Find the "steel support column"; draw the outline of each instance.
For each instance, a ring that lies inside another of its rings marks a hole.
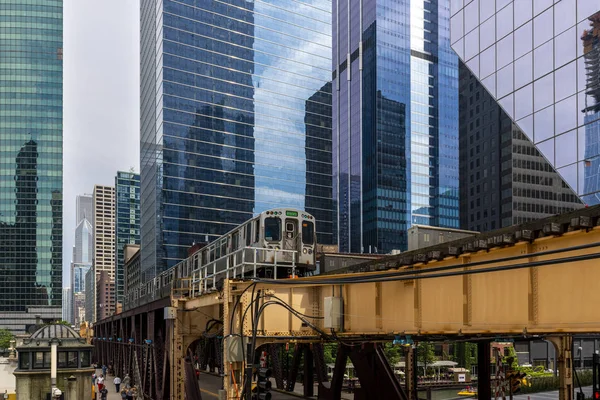
[[[478,399],[483,399],[487,400],[491,398],[491,373],[490,369],[491,357],[491,342],[477,342],[478,382]]]
[[[559,376],[559,400],[573,400],[573,379],[572,356],[572,337],[568,335],[563,336],[553,336],[545,338],[554,345],[556,351],[557,365],[557,369]]]

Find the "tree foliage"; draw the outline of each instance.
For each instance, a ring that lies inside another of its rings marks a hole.
[[[0,329],[0,348],[7,349],[10,347],[10,341],[14,339],[14,336],[9,330],[5,329]]]
[[[384,353],[387,359],[389,364],[393,367],[396,363],[400,362],[404,354],[404,347],[390,343],[384,343]]]
[[[422,363],[426,365],[429,365],[438,360],[435,354],[435,346],[431,343],[426,342],[422,342],[418,344],[417,351],[417,361]]]

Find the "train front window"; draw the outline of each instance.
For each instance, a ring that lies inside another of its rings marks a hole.
[[[302,224],[302,240],[303,244],[307,244],[309,245],[314,243],[314,225],[312,222],[308,221],[303,221]]]
[[[265,240],[270,241],[281,241],[281,222],[280,218],[269,217],[265,219]]]

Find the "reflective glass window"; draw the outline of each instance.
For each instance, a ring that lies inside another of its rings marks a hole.
[[[554,108],[555,107],[551,106],[534,114],[534,124],[535,132],[534,137],[535,143],[546,140],[553,136],[554,136]]]
[[[487,48],[492,45],[495,41],[496,36],[495,35],[495,18],[491,18],[481,24],[480,29],[480,49],[483,50]]]
[[[553,0],[535,0],[533,1],[534,9],[534,15],[537,15],[549,7],[551,7],[553,3]]]
[[[534,111],[537,111],[548,106],[553,103],[554,95],[554,89],[553,74],[549,74],[534,82]]]
[[[460,10],[461,10],[464,5],[463,2],[463,0],[454,0],[450,2],[451,8],[451,14],[453,15],[459,11]]]
[[[500,99],[499,103],[506,112],[510,115],[514,115],[514,107],[513,94],[503,97],[505,98]]]
[[[576,53],[577,37],[575,27],[574,27],[555,37],[554,41],[555,53],[555,67],[557,68],[575,59]]]
[[[473,1],[465,7],[464,10],[465,34],[469,32],[476,27],[479,23],[479,1]]]
[[[30,360],[31,354],[32,353],[20,351],[18,356],[19,358],[19,368],[22,369],[29,369],[31,364]]]
[[[69,351],[68,354],[67,364],[68,368],[78,368],[78,352],[76,351]]]
[[[533,101],[532,84],[530,84],[515,92],[515,117],[517,120],[522,118],[532,113],[533,111]]]
[[[470,68],[474,75],[478,76],[479,74],[479,55],[477,55],[469,60],[468,62],[467,60],[467,66]]]
[[[302,242],[305,244],[313,244],[314,240],[314,225],[312,222],[308,221],[303,221],[302,224]]]
[[[585,64],[585,60],[582,56],[576,60],[577,68],[576,66],[577,78],[577,91],[579,92],[585,89],[586,89],[587,81],[587,69]]]
[[[533,25],[531,21],[521,27],[517,29],[514,33],[514,48],[515,58],[518,58],[529,52],[533,49],[532,44],[533,44],[532,35],[532,29]]]
[[[265,240],[270,241],[281,241],[281,219],[274,217],[270,217],[265,219]]]
[[[577,161],[577,134],[575,130],[574,130],[558,136],[557,135],[556,139],[555,167],[561,167],[573,163]]]
[[[91,358],[90,351],[82,351],[80,352],[81,356],[81,368],[89,367],[91,363]]]
[[[562,0],[554,5],[554,34],[557,35],[562,32],[576,24],[576,17],[575,0]]]
[[[542,76],[550,72],[553,68],[553,45],[552,40],[534,50],[534,79],[537,79]]]
[[[537,149],[539,150],[542,155],[546,158],[546,160],[552,164],[554,163],[555,155],[555,143],[554,139],[550,139],[543,142],[536,144]]]
[[[495,45],[481,52],[480,59],[480,78],[484,78],[495,72],[496,68],[496,58]]]
[[[62,352],[58,352],[57,357],[58,362],[57,363],[58,368],[67,368],[67,352],[61,351]]]
[[[577,77],[576,62],[574,61],[556,70],[554,74],[555,84],[555,100],[558,101],[572,95],[576,93],[577,86],[576,83]]]
[[[489,76],[489,77],[482,80],[482,83],[484,86],[492,96],[496,96],[496,74],[493,74]]]
[[[533,8],[532,6],[532,2],[528,0],[516,0],[514,3],[514,25],[516,29],[526,22],[532,19],[532,12]]]
[[[566,183],[575,191],[579,190],[577,184],[578,183],[577,174],[577,164],[572,164],[567,166],[566,166],[557,170]]]
[[[503,97],[513,91],[513,66],[512,64],[503,68],[497,72],[497,92],[498,98]]]
[[[484,21],[491,17],[495,12],[495,2],[493,1],[481,1],[480,4],[480,21]]]
[[[572,129],[576,128],[577,124],[577,103],[576,96],[571,96],[555,104],[555,129],[556,135]],[[576,153],[574,148],[574,154]]]
[[[515,61],[515,75],[514,73],[515,81],[515,88],[519,88],[523,86],[532,82],[533,78],[533,51],[521,57]]]
[[[451,18],[451,41],[454,43],[464,35],[463,14],[462,10]]]
[[[517,121],[517,123],[523,133],[532,141],[533,141],[534,137],[534,122],[533,115],[529,116]]]
[[[507,5],[513,1],[511,0],[496,0],[496,10],[498,11],[505,7]]]
[[[577,0],[577,21],[581,21],[585,19],[599,11],[599,6],[597,0]]]
[[[468,61],[470,59],[479,53],[479,28],[476,29],[467,34],[465,38],[465,57]]]
[[[513,30],[513,7],[512,3],[511,3],[496,14],[496,36],[498,39],[503,37],[509,33]]]
[[[551,8],[544,12],[534,18],[533,22],[534,24],[534,48],[544,43],[549,40],[553,37],[553,9]]]
[[[497,43],[497,64],[498,68],[502,68],[503,66],[507,65],[513,61],[513,33],[507,36],[501,40]]]

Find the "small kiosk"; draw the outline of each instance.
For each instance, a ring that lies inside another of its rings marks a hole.
[[[18,363],[15,371],[17,400],[46,399],[54,399],[73,400],[90,399],[92,395],[92,386],[91,375],[95,372],[91,362],[92,346],[87,344],[85,340],[69,326],[58,324],[51,324],[40,328],[28,338],[23,340],[23,344],[16,348],[18,355]]]

